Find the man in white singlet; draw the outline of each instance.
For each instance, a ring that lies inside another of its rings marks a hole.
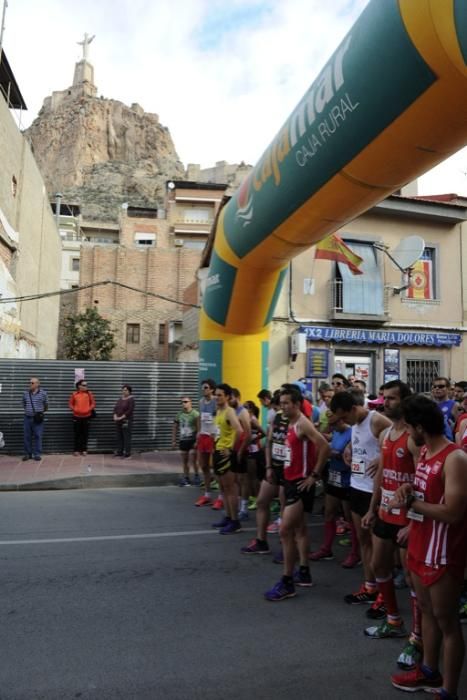
[[[364,571],[365,580],[358,592],[345,595],[344,600],[349,604],[372,603],[377,599],[377,586],[371,564],[372,558],[372,547],[371,532],[361,527],[361,520],[368,513],[374,488],[373,480],[378,468],[380,453],[379,439],[382,432],[391,426],[391,420],[376,411],[371,411],[364,407],[364,397],[361,391],[351,391],[335,394],[331,402],[331,410],[336,416],[352,426],[352,442],[350,505],[353,524],[359,542]]]

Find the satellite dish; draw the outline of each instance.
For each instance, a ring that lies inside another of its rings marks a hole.
[[[419,236],[410,236],[400,241],[396,248],[390,254],[391,259],[400,270],[405,271],[411,268],[417,260],[419,260],[425,248],[425,241]]]
[[[175,188],[175,183],[171,181],[170,180],[167,184],[167,188],[170,190],[176,189]]]

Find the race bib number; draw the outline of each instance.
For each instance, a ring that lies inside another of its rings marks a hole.
[[[214,427],[214,436],[216,440],[220,438],[221,434],[220,426],[216,424]]]
[[[329,473],[328,479],[328,483],[337,487],[342,487],[342,476],[341,472],[332,470],[330,470]]]
[[[210,424],[213,422],[213,416],[211,413],[207,412],[202,412],[201,415],[201,420],[203,423]]]
[[[259,447],[255,444],[251,444],[248,448],[248,452],[251,453],[256,453],[259,451]]]
[[[416,512],[411,508],[412,509],[409,509],[406,516],[412,520],[419,522],[423,522],[424,520],[424,515]],[[424,501],[424,494],[421,492],[415,491],[414,494],[417,500],[419,500]]]
[[[395,492],[384,489],[382,489],[381,498],[381,508],[386,512],[390,512],[395,515],[399,515],[401,512],[401,508],[389,508],[389,503],[393,498]]]
[[[284,456],[284,467],[290,467],[291,463],[291,460],[292,452],[290,447],[284,446],[285,451]]]
[[[286,456],[286,449],[285,445],[281,444],[277,444],[273,443],[271,453],[273,458],[279,461],[284,461]]]
[[[182,426],[180,430],[180,434],[181,438],[188,438],[192,437],[193,433],[192,429],[190,427],[186,426]]]
[[[352,460],[351,467],[352,474],[357,475],[364,476],[365,474],[365,462],[362,460],[358,461],[353,461]]]

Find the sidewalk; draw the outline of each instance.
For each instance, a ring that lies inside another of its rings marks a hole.
[[[147,486],[176,484],[181,473],[181,459],[177,450],[172,452],[151,452],[133,455],[127,459],[117,458],[110,454],[91,454],[76,457],[71,454],[59,454],[45,455],[40,462],[30,460],[23,462],[21,456],[0,455],[0,491],[64,489],[118,487]]]

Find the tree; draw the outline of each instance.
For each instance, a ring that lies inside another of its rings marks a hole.
[[[87,308],[84,312],[68,316],[65,321],[64,328],[64,353],[66,359],[77,360],[109,360],[116,344],[110,322],[102,317],[95,307]]]

